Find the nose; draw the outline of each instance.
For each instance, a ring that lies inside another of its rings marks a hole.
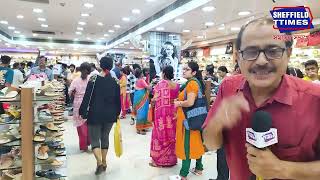
[[[266,56],[263,52],[260,52],[259,56],[258,57],[255,62],[257,64],[262,66],[269,63],[269,62]]]

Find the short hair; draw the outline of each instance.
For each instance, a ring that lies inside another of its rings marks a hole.
[[[122,72],[127,75],[129,75],[131,71],[131,70],[130,66],[124,66],[126,67],[122,68]]]
[[[263,17],[265,18],[256,19],[249,22],[243,26],[242,27],[238,34],[236,41],[236,47],[239,51],[242,43],[242,37],[244,33],[244,32],[249,25],[256,24],[262,25],[266,24],[270,25],[275,23],[274,22],[272,18],[268,17]],[[286,48],[291,48],[293,43],[293,39],[291,38],[290,40],[286,40],[285,43]],[[290,33],[286,33],[284,34],[291,35],[291,33]]]
[[[33,66],[33,62],[29,61],[28,63],[27,61],[27,67],[32,67]]]
[[[70,64],[69,68],[72,67],[74,67],[74,70],[76,68],[74,64]]]
[[[81,64],[79,68],[79,72],[80,70],[81,72],[85,70],[89,73],[91,72],[91,65],[87,62],[85,62]]]
[[[39,60],[43,58],[44,58],[46,62],[47,60],[48,59],[44,56],[40,56],[39,59]]]
[[[316,65],[314,66],[319,67],[317,61],[315,60],[309,60],[304,63],[306,69],[307,65],[308,66]]]
[[[20,63],[21,66],[25,66],[27,64],[23,62]]]
[[[223,72],[228,73],[228,71],[226,67],[227,66],[221,66],[217,69]]]
[[[1,56],[1,63],[4,64],[10,64],[11,59],[12,58],[6,55],[3,56]]]
[[[20,64],[21,63],[16,62],[13,64],[13,68],[18,68]]]
[[[94,63],[90,63],[91,67],[95,69],[97,69],[95,64]]]
[[[162,73],[163,73],[165,78],[169,80],[173,79],[174,77],[174,70],[172,66],[165,66],[162,71]]]
[[[132,66],[134,70],[137,69],[141,69],[141,66],[138,64],[133,64]]]
[[[214,71],[214,65],[212,64],[206,66],[206,71],[211,75],[213,75]]]
[[[110,56],[104,56],[106,57],[102,57],[100,61],[100,65],[101,69],[105,70],[109,70],[110,71],[113,67],[113,63],[114,61],[112,57]]]
[[[142,70],[138,68],[136,69],[135,70],[135,76],[136,78],[140,78],[142,74]]]

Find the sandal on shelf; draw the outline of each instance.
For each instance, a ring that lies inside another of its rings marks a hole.
[[[37,158],[41,160],[47,160],[49,157],[47,152],[49,151],[49,147],[47,145],[43,145],[39,147],[38,151]]]
[[[55,159],[51,162],[52,167],[53,166],[57,166],[55,167],[60,166],[64,165],[63,164],[63,162],[61,161],[59,161]]]
[[[4,175],[12,179],[21,179],[22,175],[22,169],[21,168],[19,169],[13,169],[8,171],[4,173]]]
[[[9,155],[4,155],[0,157],[0,169],[6,169],[10,167],[14,164],[14,157],[13,157]]]
[[[36,135],[35,134],[33,141],[38,142],[44,142],[45,141],[45,137],[44,136]]]
[[[202,170],[198,170],[194,168],[191,170],[190,171],[190,172],[197,176],[202,176]]]

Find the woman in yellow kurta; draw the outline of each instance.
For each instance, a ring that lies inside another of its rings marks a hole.
[[[189,172],[191,161],[191,159],[196,159],[196,166],[191,172],[197,175],[201,175],[203,169],[202,160],[202,156],[205,152],[201,134],[202,132],[198,130],[188,130],[185,120],[186,119],[182,108],[185,107],[192,107],[197,97],[198,91],[201,90],[203,94],[204,86],[198,64],[195,62],[189,62],[183,69],[183,77],[189,80],[185,85],[181,87],[180,92],[178,99],[175,103],[176,107],[178,107],[177,114],[176,140],[176,154],[178,158],[182,160],[182,167],[180,171],[180,179],[185,180]],[[196,78],[200,83],[201,87],[199,88]],[[186,91],[186,98],[184,97],[185,95],[184,91]]]

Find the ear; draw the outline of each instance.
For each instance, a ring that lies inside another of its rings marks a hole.
[[[192,73],[193,77],[194,76],[198,73],[195,71],[193,72]]]

